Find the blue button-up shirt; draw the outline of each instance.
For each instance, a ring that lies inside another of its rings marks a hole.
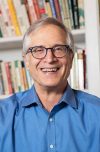
[[[69,85],[64,93],[64,94],[58,104],[54,106],[54,107],[50,113],[44,109],[39,99],[35,90],[34,85],[30,90],[20,93],[15,94],[8,98],[0,101],[0,152],[100,152],[100,99],[96,97],[80,91],[72,90]]]

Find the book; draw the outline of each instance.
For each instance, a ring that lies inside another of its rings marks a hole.
[[[4,88],[3,79],[2,72],[1,63],[2,61],[0,59],[0,95],[4,94]]]
[[[73,60],[72,67],[70,73],[70,79],[71,87],[75,89],[78,89],[79,87],[79,78],[78,65],[78,58],[77,51],[75,51]]]
[[[79,18],[78,5],[78,0],[72,0],[70,1],[72,14],[73,19],[73,23],[74,29],[78,29],[79,27]]]
[[[56,12],[57,14],[55,6],[54,2],[55,4],[54,0],[49,0],[50,5],[52,13],[52,16],[56,18],[57,18],[57,15]]]
[[[17,17],[19,25],[22,35],[24,35],[26,31],[30,24],[29,21],[26,9],[25,5],[20,2],[22,1],[19,1],[13,0],[14,5],[16,12]]]
[[[25,68],[24,61],[21,61],[21,65],[22,69],[21,68],[22,72],[23,80],[24,86],[24,90],[27,90],[29,88],[28,79],[27,81],[27,76]]]
[[[7,76],[5,64],[4,60],[2,63],[1,61],[1,68],[3,81],[4,89],[4,94],[7,94],[8,96],[9,92],[8,81]]]
[[[62,21],[61,12],[59,2],[59,0],[54,0],[54,2],[56,13],[56,18],[60,21]]]
[[[8,3],[8,1],[6,0],[2,0],[2,4],[4,8],[3,8],[5,12],[5,14],[7,18],[6,18],[8,26],[9,34],[11,36],[16,36],[15,28],[14,28],[11,17],[9,8]]]
[[[0,4],[2,15],[3,20],[4,24],[3,22],[4,25],[2,26],[6,26],[3,28],[5,28],[7,36],[10,36],[8,37],[12,36],[12,32],[10,26],[8,18],[8,15],[5,8],[5,1],[1,0],[0,0]]]
[[[0,29],[3,37],[7,37],[8,35],[8,34],[4,20],[3,15],[2,9],[0,4]]]
[[[84,11],[84,0],[78,0],[78,5],[79,19],[79,25],[82,30],[85,26],[85,22]]]
[[[7,78],[8,90],[8,94],[12,94],[13,92],[12,84],[11,81],[12,83],[11,79],[11,75],[9,66],[9,62],[5,62],[4,65],[5,63],[5,67]]]
[[[20,28],[18,22],[17,16],[16,13],[13,2],[12,0],[7,0],[10,14],[11,20],[15,30],[16,36],[20,36],[21,34]]]
[[[15,65],[15,61],[11,61],[9,64],[10,71],[11,75],[11,80],[13,91],[14,93],[19,91],[17,83],[17,79]]]
[[[70,19],[69,12],[69,8],[68,8],[66,0],[59,0],[60,9],[62,13],[61,12],[62,16],[62,20],[64,24],[66,27],[71,29]]]
[[[0,37],[3,37],[3,35],[0,27]]]
[[[82,49],[78,49],[77,51],[78,63],[78,75],[79,87],[78,88],[83,90],[84,88],[84,69],[83,56],[83,50]]]
[[[53,16],[50,4],[49,0],[45,0],[45,8],[47,16],[52,17],[53,17]]]
[[[35,10],[33,2],[33,0],[27,0],[27,7],[28,13],[30,20],[31,25],[33,22],[37,20],[37,16]]]
[[[37,0],[33,0],[34,7],[37,18],[38,19],[40,19],[41,15],[40,12],[39,5]]]
[[[39,8],[40,13],[41,17],[42,18],[48,17],[47,16],[45,8],[45,0],[38,0]]]

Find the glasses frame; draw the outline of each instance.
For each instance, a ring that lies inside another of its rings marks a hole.
[[[30,47],[26,53],[26,54],[31,53],[34,58],[38,59],[42,59],[46,57],[48,49],[49,50],[51,50],[53,55],[57,58],[61,58],[65,56],[67,52],[70,52],[72,50],[70,46],[68,45],[55,45],[57,46],[47,48],[43,46],[38,46]],[[45,55],[44,56],[44,57],[39,58],[34,56],[32,52],[35,52],[31,50],[33,50],[33,48],[39,48],[37,47],[41,47],[45,49],[46,51]],[[57,57],[54,53],[54,48],[59,46],[64,46],[66,48],[66,52],[63,56],[59,57]]]

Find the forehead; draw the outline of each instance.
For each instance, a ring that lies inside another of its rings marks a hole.
[[[28,38],[30,42],[30,45],[34,44],[32,45],[34,45],[38,44],[36,45],[42,45],[42,43],[47,43],[45,44],[54,43],[61,43],[59,42],[65,43],[66,41],[66,36],[67,36],[64,30],[59,27],[55,25],[46,25],[42,27],[40,27],[29,34]]]

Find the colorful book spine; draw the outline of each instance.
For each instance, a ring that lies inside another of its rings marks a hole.
[[[12,94],[13,92],[13,90],[11,80],[11,75],[9,66],[9,62],[5,62],[5,66],[7,78],[8,88],[8,94]]]
[[[45,0],[45,8],[47,16],[52,17],[53,17],[53,16],[50,4],[49,0]]]
[[[35,21],[37,20],[37,16],[35,10],[33,3],[33,0],[27,0],[27,4],[28,12],[31,24]]]
[[[59,2],[59,0],[55,0],[54,2],[56,13],[57,19],[60,21],[62,21],[61,12]]]
[[[49,3],[50,1],[50,5],[52,12],[53,17],[57,18],[56,10],[54,2],[54,0],[50,0]]]
[[[33,0],[33,3],[35,11],[37,18],[38,19],[42,18],[41,17],[39,6],[39,5],[37,0]]]
[[[22,35],[24,35],[26,31],[30,24],[29,21],[25,6],[23,3],[22,5],[20,1],[13,0],[14,5],[16,12],[18,21]]]
[[[9,8],[11,18],[13,26],[14,26],[16,35],[17,36],[21,35],[20,27],[19,26],[16,13],[13,3],[13,1],[11,0],[7,0]]]
[[[46,11],[45,8],[45,0],[38,0],[39,8],[41,16],[41,18],[43,18],[47,17]]]

